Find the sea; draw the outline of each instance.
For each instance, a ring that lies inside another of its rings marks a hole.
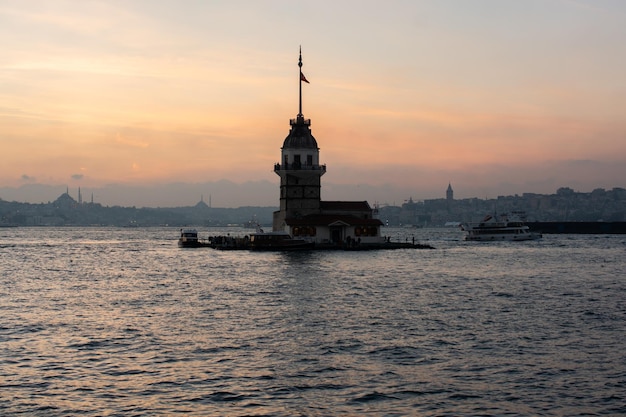
[[[0,416],[505,416],[626,416],[626,235],[545,235],[540,241],[483,243],[463,241],[459,229],[382,228],[392,241],[414,241],[435,247],[429,250],[327,251],[279,253],[177,248],[178,228],[22,227],[0,229]],[[221,235],[244,236],[249,230],[237,228],[198,228],[199,236]]]

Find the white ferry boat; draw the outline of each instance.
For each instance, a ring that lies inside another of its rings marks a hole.
[[[505,215],[498,216],[494,215],[487,215],[480,223],[466,223],[461,225],[462,230],[466,232],[465,241],[522,241],[539,239],[543,236],[539,233],[531,232],[528,226],[520,219],[516,217],[509,218]]]

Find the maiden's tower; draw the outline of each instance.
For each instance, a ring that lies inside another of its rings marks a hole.
[[[320,164],[318,144],[311,131],[311,119],[305,119],[302,110],[302,83],[309,83],[302,71],[302,56],[300,52],[298,64],[299,70],[299,110],[296,118],[290,120],[290,130],[281,147],[281,162],[275,164],[274,171],[280,178],[280,210],[273,213],[273,230],[289,232],[292,236],[305,237],[318,243],[337,244],[349,243],[354,244],[381,243],[380,231],[381,221],[373,217],[373,211],[366,201],[321,201],[321,178],[326,172],[326,165]]]

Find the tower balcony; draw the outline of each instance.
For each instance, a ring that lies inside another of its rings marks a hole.
[[[274,171],[278,174],[282,172],[290,171],[307,172],[318,172],[318,175],[323,175],[326,171],[326,164],[320,165],[311,165],[295,162],[293,163],[288,163],[284,164],[276,163],[274,167]]]

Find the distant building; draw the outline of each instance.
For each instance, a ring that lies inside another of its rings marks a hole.
[[[453,193],[454,195],[453,191],[450,182],[446,191],[446,200],[447,210],[449,213],[452,209],[453,202],[454,198]]]
[[[67,191],[63,194],[58,197],[53,203],[54,207],[61,209],[67,210],[68,209],[75,208],[77,204],[76,200],[75,200],[71,197],[69,193],[69,189],[67,189]]]
[[[285,231],[294,236],[307,237],[319,243],[339,243],[353,239],[364,243],[381,241],[380,231],[381,221],[374,218],[374,211],[366,201],[321,201],[321,176],[326,173],[326,166],[319,163],[319,147],[310,130],[310,119],[305,119],[302,112],[302,81],[307,82],[301,71],[302,58],[300,53],[299,62],[299,111],[296,118],[290,120],[290,131],[281,148],[281,162],[275,164],[274,171],[280,178],[280,209],[273,214],[273,231]]]

